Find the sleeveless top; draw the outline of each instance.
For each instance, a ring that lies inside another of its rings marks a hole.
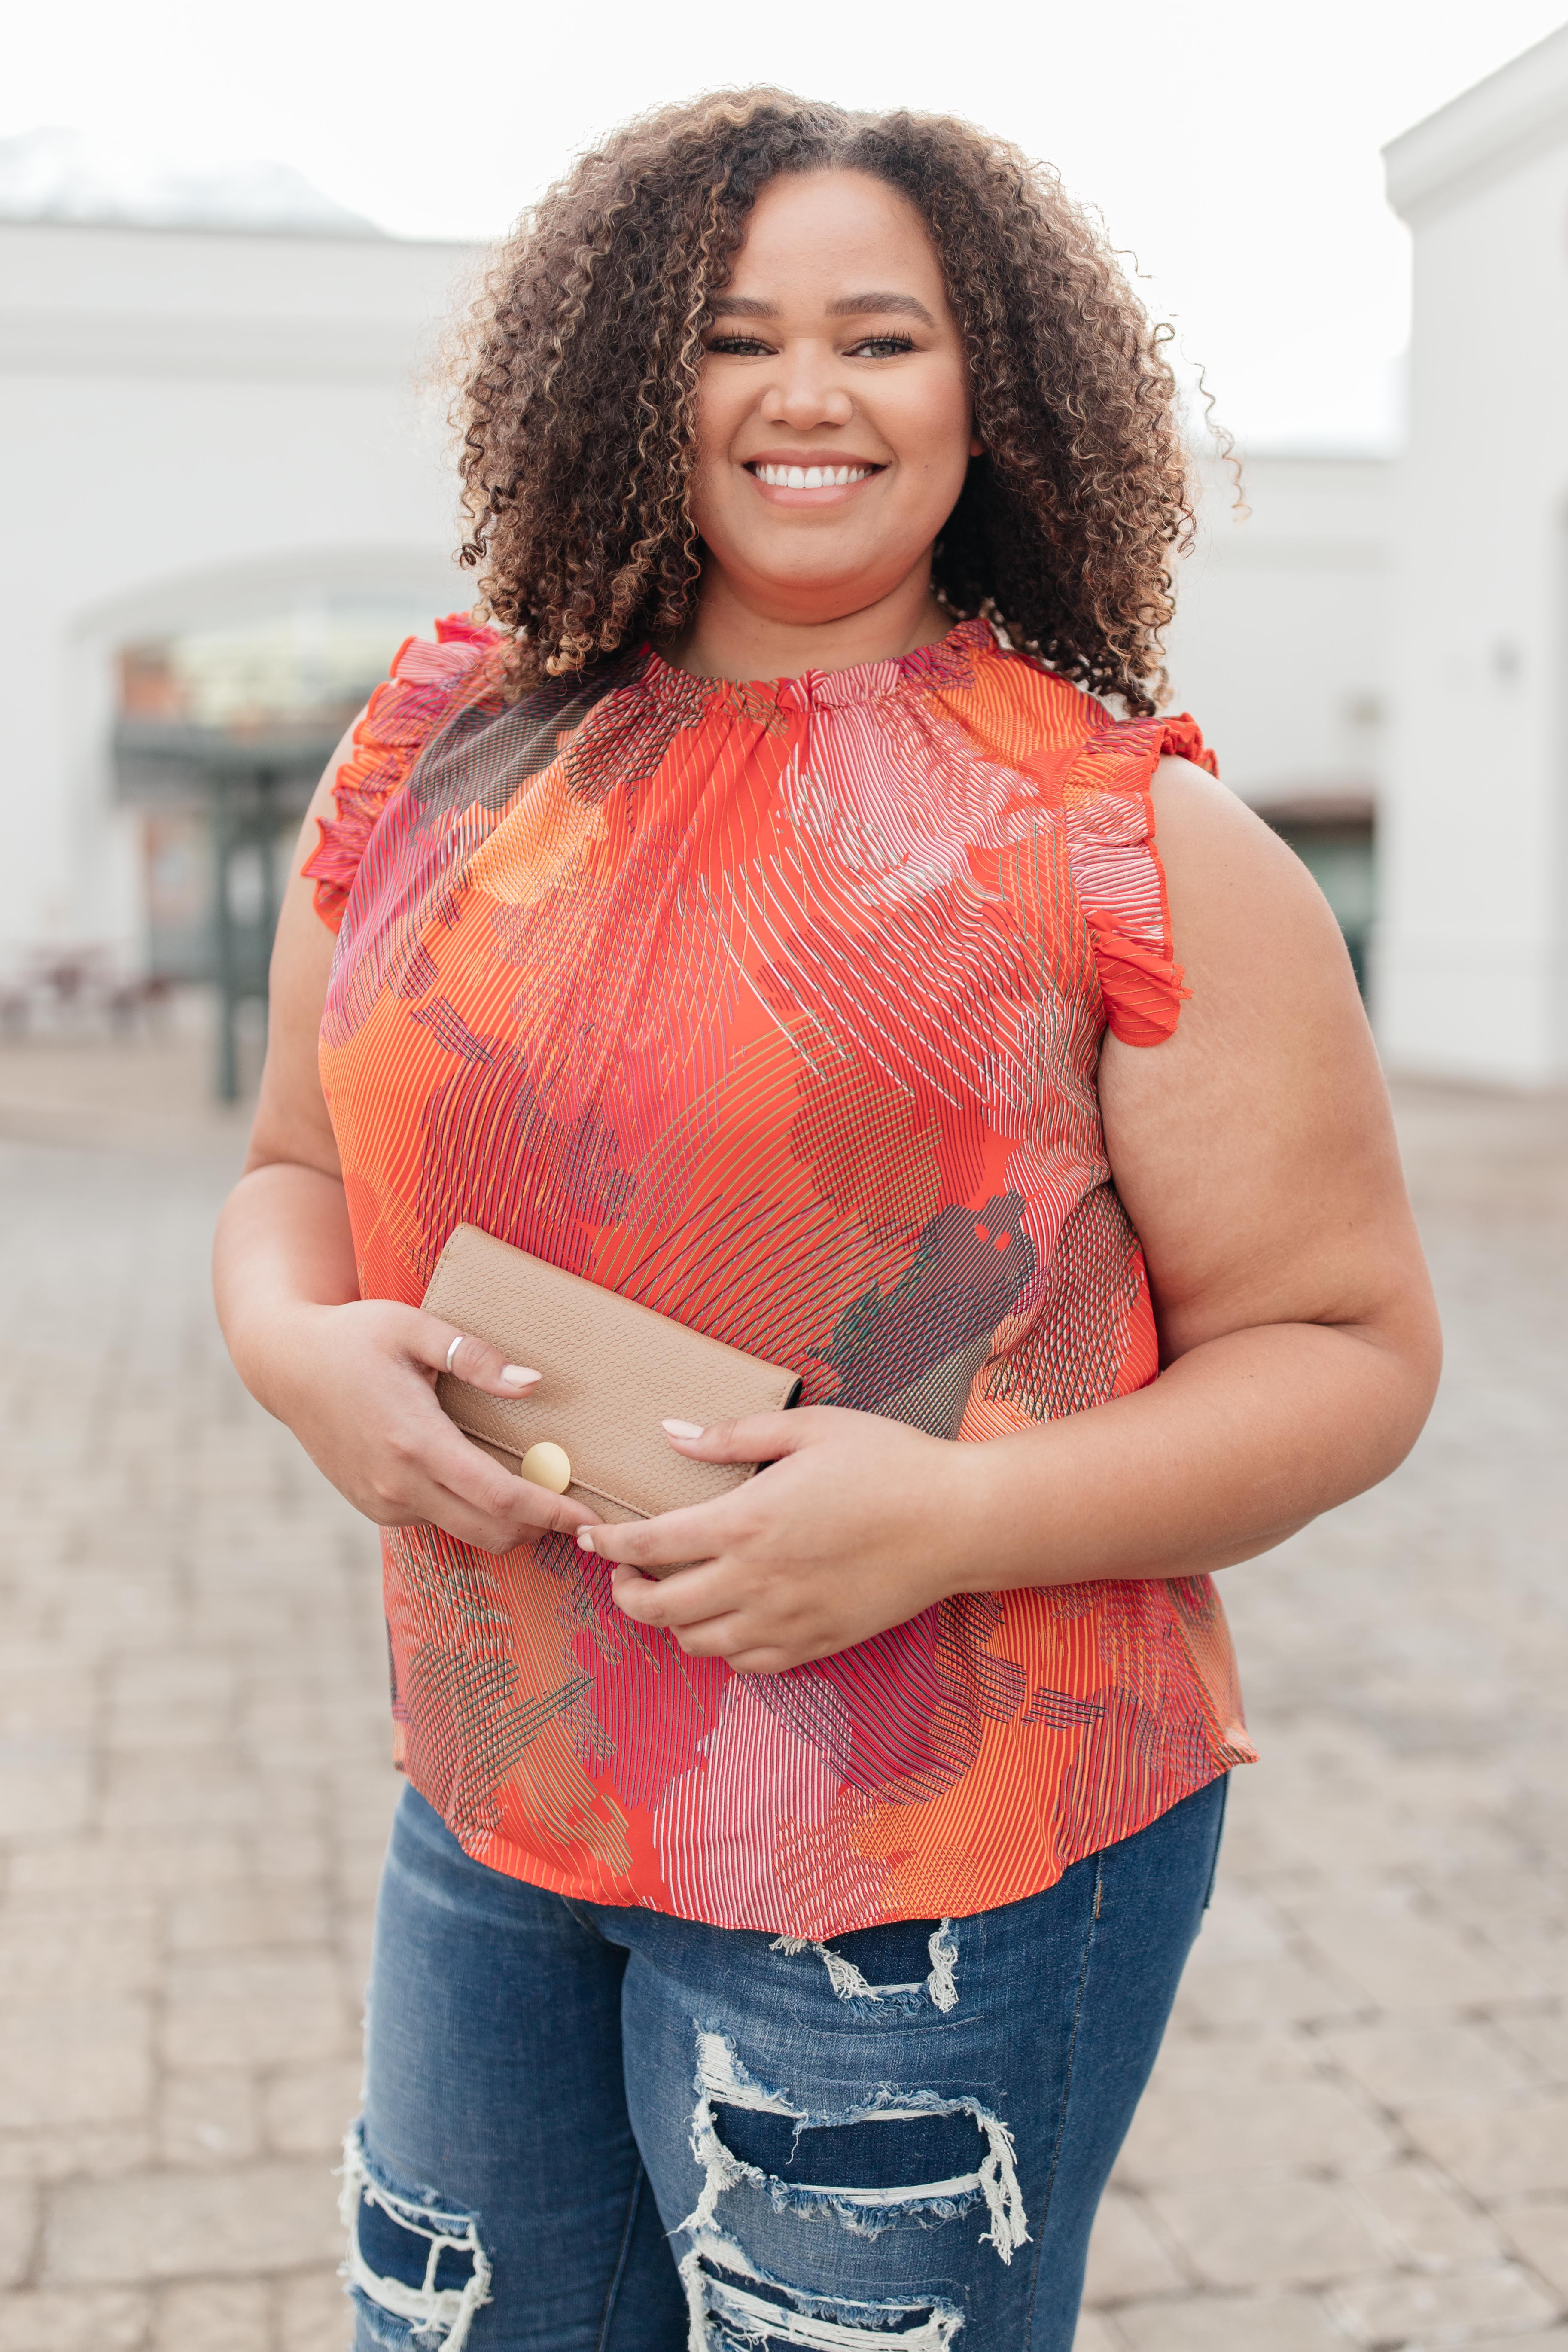
[[[356,735],[308,873],[338,940],[320,1045],[364,1295],[417,1303],[452,1227],[464,1221],[802,1376],[803,1399],[886,1413],[967,1443],[1089,1408],[1153,1381],[1159,1359],[1145,1265],[1106,1160],[1095,1078],[1102,1034],[1152,1046],[1174,1029],[1181,995],[1148,791],[1163,751],[1213,763],[1190,719],[1123,722],[973,621],[905,658],[743,688],[683,674],[645,647],[595,674],[508,700],[500,637],[455,616],[402,648]],[[1208,1578],[1111,1580],[956,1597],[850,1650],[773,1677],[737,1673],[626,1618],[609,1601],[607,1564],[550,1535],[496,1557],[420,1525],[384,1532],[385,1597],[398,1762],[476,1859],[568,1896],[814,1939],[894,1919],[969,1915],[1045,1889],[1074,1861],[1140,1828],[1233,1764],[1250,1759],[1225,1619]]]

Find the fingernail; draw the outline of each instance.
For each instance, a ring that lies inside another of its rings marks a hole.
[[[673,1437],[688,1439],[699,1438],[704,1434],[703,1426],[685,1420],[670,1418],[665,1418],[662,1423],[663,1429]]]
[[[533,1370],[517,1365],[510,1364],[503,1367],[500,1377],[508,1384],[516,1387],[522,1387],[532,1383],[541,1378],[540,1373]]]
[[[594,1554],[595,1548],[592,1533],[587,1528],[577,1530],[576,1541],[578,1548]]]

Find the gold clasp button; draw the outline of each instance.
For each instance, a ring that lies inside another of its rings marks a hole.
[[[541,1441],[529,1448],[521,1464],[521,1477],[558,1495],[564,1493],[571,1483],[573,1473],[570,1459],[563,1448],[552,1441]]]

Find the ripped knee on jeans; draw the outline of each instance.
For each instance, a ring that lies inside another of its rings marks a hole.
[[[749,2074],[728,2035],[699,2026],[690,2147],[705,2176],[702,2194],[682,2228],[697,2234],[712,2226],[721,2197],[744,2180],[763,2190],[775,2210],[819,2219],[831,2214],[851,2233],[871,2238],[904,2221],[939,2226],[981,2206],[991,2225],[979,2233],[1005,2266],[1028,2238],[1011,2129],[978,2099],[879,2084],[862,2104],[842,2112],[816,2114]],[[907,2180],[895,2178],[911,2164],[918,2177]],[[806,2147],[810,2153],[798,2169],[795,2159]],[[812,2177],[820,2165],[827,2168],[826,2180]]]
[[[350,2241],[343,2275],[370,2340],[388,2352],[464,2352],[477,2310],[490,2302],[491,2265],[480,2241],[476,2214],[447,2205],[437,2191],[397,2185],[372,2162],[365,2150],[363,2122],[353,2126],[344,2141],[340,2212]]]
[[[730,2223],[731,2192],[761,2191],[777,2214],[869,2240],[898,2228],[943,2229],[973,2213],[990,2222],[977,2233],[1005,2266],[1028,2238],[1011,2131],[980,2099],[880,2084],[846,2111],[817,2112],[751,2075],[727,2034],[699,2025],[691,2148],[705,2179],[698,2203],[679,2227],[688,2247],[679,2267],[689,2307],[692,2352],[944,2352],[963,2326],[963,2312],[940,2298],[858,2299],[809,2290],[760,2266]]]

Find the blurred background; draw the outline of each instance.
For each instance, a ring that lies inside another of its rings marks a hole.
[[[6,462],[0,784],[9,852],[0,874],[0,1021],[21,1034],[89,1009],[121,1021],[199,981],[254,1001],[287,841],[313,770],[404,635],[473,593],[452,563],[453,505],[437,362],[441,329],[492,240],[601,126],[693,84],[773,78],[852,101],[956,108],[1051,159],[1102,215],[1175,339],[1205,475],[1202,522],[1170,651],[1175,704],[1199,715],[1232,785],[1288,834],[1340,912],[1391,1061],[1432,1074],[1542,1082],[1567,1055],[1559,730],[1565,553],[1563,467],[1564,52],[1552,0],[1424,9],[1331,0],[1306,27],[1238,5],[1126,5],[1111,17],[1003,6],[973,38],[918,7],[893,29],[871,6],[808,13],[782,36],[721,7],[600,18],[589,71],[577,20],[526,9],[452,36],[413,9],[281,0],[263,38],[207,8],[157,5],[34,21],[19,34],[0,106],[0,428]],[[1242,506],[1205,429],[1207,398],[1247,461]]]
[[[1323,1],[1310,15],[1176,0],[1091,12],[1002,0],[981,17],[850,0],[775,19],[716,4],[445,16],[396,1],[279,0],[254,21],[207,5],[79,4],[11,26],[0,105],[0,1359],[8,1457],[0,1554],[0,2352],[341,2347],[331,2152],[352,2112],[369,1908],[390,1801],[373,1540],[228,1374],[204,1292],[210,1218],[236,1165],[264,1034],[266,952],[300,812],[330,748],[404,637],[473,595],[460,570],[439,361],[442,333],[498,235],[598,131],[694,88],[770,80],[848,102],[962,111],[1058,164],[1173,326],[1203,492],[1169,650],[1173,707],[1197,715],[1224,774],[1311,866],[1342,923],[1384,1054],[1450,1332],[1450,1374],[1431,1431],[1398,1478],[1226,1582],[1265,1763],[1236,1790],[1226,1880],[1099,2235],[1079,2352],[1324,2352],[1324,2347],[1568,2346],[1568,2122],[1563,1742],[1568,1142],[1568,34],[1560,0]],[[1240,499],[1209,417],[1245,461]]]

